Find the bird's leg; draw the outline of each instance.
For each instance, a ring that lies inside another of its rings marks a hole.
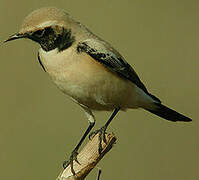
[[[74,174],[76,173],[73,173],[74,172],[73,165],[73,160],[74,160],[78,163],[80,164],[77,159],[78,151],[81,145],[86,137],[89,133],[93,127],[95,123],[96,122],[91,122],[89,125],[89,126],[82,137],[79,142],[76,146],[72,152],[69,160],[68,161],[64,161],[63,164],[63,168],[65,169],[70,163],[71,165],[71,169],[72,173]]]
[[[79,142],[76,146],[72,152],[70,157],[68,161],[64,161],[63,163],[63,167],[64,169],[69,165],[71,165],[71,171],[75,177],[76,174],[73,167],[73,160],[74,160],[78,163],[80,164],[77,159],[78,151],[81,145],[85,139],[86,137],[89,133],[95,124],[95,120],[94,116],[90,110],[89,109],[85,109],[84,107],[84,109],[89,121],[89,125],[82,137]]]
[[[108,120],[105,124],[104,126],[103,126],[99,129],[92,132],[91,133],[89,136],[89,139],[92,139],[95,135],[99,133],[99,147],[98,150],[100,155],[102,151],[102,140],[105,142],[103,143],[107,143],[105,135],[106,134],[106,130],[108,126],[116,115],[120,109],[120,107],[119,107],[117,108],[116,108]]]

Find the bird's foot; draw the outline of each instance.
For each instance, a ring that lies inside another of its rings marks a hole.
[[[77,157],[78,153],[76,149],[75,148],[72,152],[70,157],[69,160],[63,162],[63,168],[66,169],[70,164],[71,168],[71,171],[74,176],[76,176],[76,174],[73,167],[73,161],[75,161],[79,164],[80,164],[77,159]]]
[[[101,127],[101,128],[90,133],[89,137],[90,141],[95,135],[99,133],[99,143],[98,150],[99,154],[101,154],[103,149],[102,146],[102,141],[107,144],[106,135],[105,137],[107,127],[105,126]]]

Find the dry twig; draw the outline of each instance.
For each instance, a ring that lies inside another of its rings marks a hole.
[[[102,147],[103,149],[101,154],[99,155],[98,151],[99,141],[98,134],[91,140],[90,140],[78,155],[77,158],[80,164],[74,161],[73,164],[74,162],[73,166],[76,173],[77,177],[78,180],[84,180],[85,178],[90,172],[97,164],[110,149],[112,148],[116,141],[116,137],[112,134],[106,134],[107,144],[103,143],[102,142]],[[71,171],[71,167],[69,165],[67,168],[62,171],[59,175],[56,180],[74,180],[75,178],[72,173]]]

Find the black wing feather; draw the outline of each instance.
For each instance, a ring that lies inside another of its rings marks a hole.
[[[105,53],[103,50],[102,52],[99,50],[91,47],[85,42],[83,42],[78,45],[77,50],[79,52],[85,52],[91,56],[94,59],[103,65],[110,70],[116,73],[121,77],[127,79],[132,82],[138,87],[144,91],[147,94],[160,103],[161,102],[159,99],[148,92],[144,84],[143,84],[138,76],[134,70],[122,57],[118,55],[118,56],[112,52],[108,51]]]

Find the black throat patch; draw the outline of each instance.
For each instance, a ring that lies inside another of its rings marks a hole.
[[[62,27],[61,29],[56,27],[46,27],[45,29],[36,31],[36,32],[30,34],[30,35],[28,38],[34,41],[39,43],[44,51],[48,51],[52,50],[56,48],[58,48],[59,51],[62,51],[68,48],[72,45],[75,40],[74,36],[72,36],[71,31],[70,29],[65,29]]]

